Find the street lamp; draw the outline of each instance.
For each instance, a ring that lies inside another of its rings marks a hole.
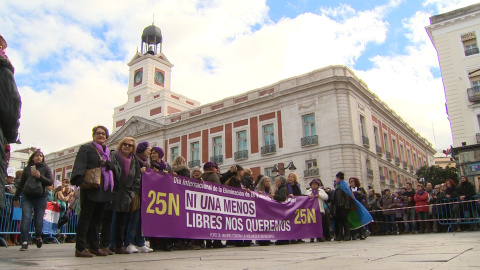
[[[284,170],[288,169],[292,171],[295,171],[296,169],[295,165],[294,165],[293,161],[290,161],[288,165],[286,167],[282,167],[284,168],[278,166],[277,164],[273,165],[272,173],[273,172],[279,172],[281,170],[286,171]]]

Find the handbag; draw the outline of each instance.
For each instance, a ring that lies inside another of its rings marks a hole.
[[[100,187],[101,179],[101,166],[97,168],[91,169],[87,169],[85,173],[85,178],[84,176],[85,181],[81,184],[80,188],[83,189],[97,189]]]
[[[129,212],[133,212],[140,209],[140,194],[136,193],[129,206]]]
[[[34,197],[42,196],[43,195],[45,191],[41,181],[30,175],[29,175],[26,182],[23,190],[23,194]]]

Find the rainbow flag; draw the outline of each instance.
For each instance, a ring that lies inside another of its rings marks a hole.
[[[352,203],[347,218],[349,222],[350,226],[350,230],[354,230],[362,227],[368,224],[374,220],[366,208],[355,198],[348,185],[346,181],[341,181],[339,186],[344,192],[350,196],[350,200]]]

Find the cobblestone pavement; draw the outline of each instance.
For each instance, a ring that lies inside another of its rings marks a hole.
[[[6,248],[0,246],[0,269],[144,269],[300,269],[436,269],[480,269],[480,232],[462,232],[460,233],[447,233],[388,236],[372,236],[363,241],[358,240],[346,242],[301,243],[293,245],[272,246],[230,247],[219,249],[190,250],[166,252],[161,251],[145,254],[114,255],[106,257],[78,258],[74,257],[74,244],[44,244],[40,250],[31,244],[26,252],[19,252],[19,246]]]

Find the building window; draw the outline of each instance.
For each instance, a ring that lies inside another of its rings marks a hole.
[[[170,151],[171,162],[173,162],[173,161],[179,154],[179,147],[172,147]]]
[[[406,162],[405,154],[404,149],[404,148],[403,144],[400,144],[400,153],[402,161],[402,162]]]
[[[247,147],[247,132],[245,131],[239,131],[241,132],[237,132],[237,151],[244,151],[248,150]]]
[[[384,147],[385,151],[390,152],[390,150],[388,142],[388,136],[385,132],[383,135],[384,141]]]
[[[361,136],[363,137],[367,137],[366,129],[365,118],[363,115],[360,115],[360,126]]]
[[[308,177],[315,176],[319,175],[319,171],[317,165],[317,161],[316,159],[312,159],[310,160],[306,160],[305,162],[305,166],[304,177]]]
[[[70,179],[71,177],[72,172],[68,172],[67,174],[66,172],[66,178]]]
[[[22,161],[20,167],[22,169],[26,167],[26,162]]]
[[[466,33],[460,36],[465,50],[465,56],[467,56],[477,54],[479,53],[479,50],[477,44],[476,35],[475,31],[471,31],[473,32]]]
[[[393,155],[396,157],[398,157],[398,154],[396,140],[394,139],[392,139]]]
[[[416,160],[416,155],[417,154],[413,153],[413,164],[416,170],[418,168],[417,159]]]
[[[61,176],[62,175],[58,174],[56,176],[56,181],[60,181],[61,180]]]
[[[308,114],[310,115],[306,115],[302,116],[303,128],[304,137],[308,137],[316,135],[315,119],[315,115],[313,114]]]
[[[270,177],[273,180],[275,180],[276,175],[273,171],[273,167],[268,167],[270,168],[266,168],[264,169],[265,175],[266,176]]]
[[[263,133],[264,146],[262,147],[261,148],[261,154],[265,154],[274,153],[276,152],[276,148],[274,134],[274,128],[273,124],[269,124],[262,127]]]
[[[213,157],[211,157],[211,161],[217,164],[223,163],[223,154],[222,138],[220,135],[219,137],[215,137],[212,139],[213,153]]]
[[[199,148],[199,142],[194,142],[190,144],[191,148],[191,160],[188,165],[192,168],[198,166],[200,166]]]
[[[394,180],[393,177],[392,171],[389,171],[388,174],[389,178],[387,179],[391,180]]]

